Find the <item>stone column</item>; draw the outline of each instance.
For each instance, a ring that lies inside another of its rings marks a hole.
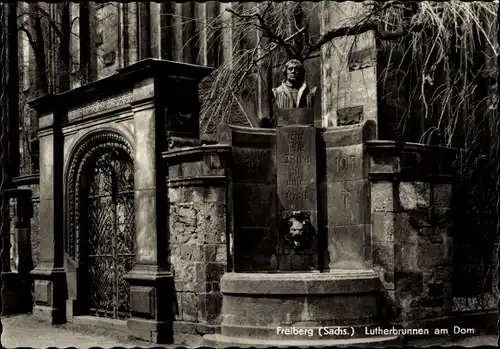
[[[31,218],[33,214],[31,199],[31,190],[27,189],[15,189],[9,191],[8,195],[11,199],[10,214],[11,247],[16,253],[11,254],[11,268],[3,271],[3,298],[4,300],[3,315],[30,312],[32,304],[31,293],[31,282],[29,274],[33,266],[31,252],[30,236]],[[12,263],[12,257],[14,257],[14,263]]]
[[[154,80],[150,79],[143,82],[134,89],[134,99],[132,106],[134,113],[135,135],[135,156],[134,160],[135,174],[134,180],[135,190],[136,259],[136,263],[133,268],[125,277],[130,284],[130,301],[131,317],[128,321],[128,327],[134,336],[157,343],[171,341],[171,291],[172,274],[167,270],[166,238],[167,234],[164,210],[158,211],[166,204],[160,194],[165,192],[164,174],[160,148],[157,143],[160,132],[164,130],[163,119],[156,116],[154,101]]]
[[[38,132],[40,155],[40,185],[39,194],[40,198],[39,213],[42,218],[39,223],[40,235],[40,253],[38,266],[31,272],[34,279],[34,299],[35,303],[33,314],[54,324],[65,322],[66,286],[65,270],[63,264],[63,214],[63,194],[62,190],[63,176],[63,139],[58,116],[54,111],[48,111],[36,105],[42,105],[48,107],[53,106],[55,102],[52,95],[47,95],[30,103],[30,107],[36,109],[39,114],[39,123],[40,127]]]

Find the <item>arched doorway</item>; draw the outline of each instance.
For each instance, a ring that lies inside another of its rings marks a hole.
[[[120,135],[110,132],[105,132],[92,135],[83,141],[73,157],[68,173],[67,202],[68,223],[66,237],[66,255],[71,262],[66,264],[66,268],[75,270],[77,277],[76,281],[78,309],[76,313],[122,320],[130,317],[130,292],[128,282],[123,278],[133,267],[135,260],[135,215],[133,154],[130,144]]]
[[[84,226],[85,230],[88,273],[88,295],[90,315],[102,316],[117,319],[124,319],[129,317],[129,287],[123,276],[132,268],[135,258],[135,245],[133,164],[129,156],[122,149],[111,149],[97,155],[89,165],[87,178],[81,192],[84,205]]]

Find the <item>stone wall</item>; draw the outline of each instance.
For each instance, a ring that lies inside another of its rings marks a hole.
[[[28,176],[17,177],[14,181],[18,189],[30,189],[32,194],[31,198],[33,213],[32,213],[30,229],[31,251],[32,254],[30,258],[32,259],[33,267],[37,265],[39,258],[40,251],[39,244],[40,243],[39,236],[39,219],[40,221],[39,212],[39,186],[38,182],[39,178],[38,175],[26,175]],[[11,225],[11,232],[13,231],[13,227]],[[15,256],[11,256],[11,259],[16,257]],[[12,208],[12,201],[11,206]]]
[[[409,323],[451,315],[453,297],[451,284],[453,256],[453,241],[451,216],[453,167],[452,163],[455,158],[453,149],[428,147],[421,145],[378,141],[367,144],[370,156],[371,200],[373,254],[373,268],[379,273],[383,287],[383,318],[398,322]]]
[[[225,146],[201,146],[190,148],[171,150],[163,154],[169,169],[167,181],[169,202],[167,214],[169,218],[169,249],[170,263],[174,276],[175,292],[176,296],[174,330],[174,335],[180,333],[197,334],[214,333],[221,320],[220,315],[222,303],[219,281],[226,269],[228,260],[226,215],[227,191],[227,156],[231,151]]]
[[[354,35],[337,38],[333,40],[331,45],[324,45],[321,51],[322,69],[322,104],[323,126],[327,127],[354,124],[367,119],[377,121],[377,94],[376,47],[373,32],[367,32],[360,35]],[[350,26],[358,23],[366,14],[367,8],[363,3],[349,2],[341,3],[326,1],[322,4],[322,13],[319,17],[321,22],[321,33],[323,34],[331,30]]]

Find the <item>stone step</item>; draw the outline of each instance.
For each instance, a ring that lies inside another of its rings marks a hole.
[[[380,336],[346,339],[327,339],[319,340],[315,339],[307,340],[301,339],[299,340],[290,338],[289,340],[273,340],[245,338],[230,337],[218,334],[204,335],[203,347],[204,346],[215,348],[240,347],[254,347],[258,348],[271,347],[287,347],[291,346],[298,347],[333,347],[342,346],[373,347],[378,346],[401,345],[401,340],[396,336]]]

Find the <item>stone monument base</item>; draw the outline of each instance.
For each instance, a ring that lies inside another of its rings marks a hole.
[[[355,340],[352,344],[363,343],[362,337],[366,337],[365,328],[379,325],[378,299],[380,290],[379,276],[371,270],[339,270],[334,272],[280,273],[225,273],[221,279],[221,289],[223,300],[221,334],[205,336],[205,340],[218,343],[223,346],[230,345],[257,345],[261,341],[272,341],[274,346],[281,341],[288,344],[292,341],[301,341],[305,345],[309,342],[338,340],[348,343]],[[370,337],[369,342],[394,339]]]

